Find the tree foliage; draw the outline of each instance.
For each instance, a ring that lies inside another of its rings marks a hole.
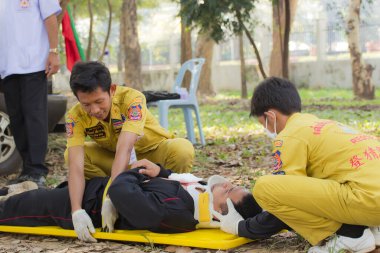
[[[210,31],[210,35],[217,43],[224,39],[227,34],[227,31],[231,31],[234,34],[239,34],[244,30],[237,17],[237,13],[240,13],[240,20],[246,24],[251,24],[253,21],[250,15],[251,11],[255,8],[255,3],[258,1],[252,0],[204,0],[204,2],[199,5],[197,0],[180,0],[181,6],[180,15],[188,25],[195,25],[199,27],[201,32],[205,32]]]
[[[153,9],[158,7],[160,2],[159,0],[141,0],[137,2],[137,3],[138,8],[148,8]]]
[[[254,24],[254,19],[251,18],[251,12],[255,9],[255,5],[259,0],[202,0],[204,1],[196,0],[179,0],[181,5],[180,15],[182,19],[189,26],[194,25],[200,28],[200,33],[204,33],[208,32],[213,39],[217,42],[219,42],[224,39],[227,35],[232,34],[239,35],[244,32],[252,45],[257,59],[259,68],[262,76],[265,78],[266,76],[258,49],[252,35],[248,28]]]

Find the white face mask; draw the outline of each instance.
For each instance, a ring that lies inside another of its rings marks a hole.
[[[272,111],[267,111],[273,114],[274,116],[274,128],[273,126],[274,132],[269,131],[267,127],[268,127],[268,119],[266,116],[265,123],[265,132],[267,136],[271,139],[275,139],[277,137],[276,122],[276,114]]]

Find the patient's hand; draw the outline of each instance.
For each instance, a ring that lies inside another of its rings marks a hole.
[[[146,175],[150,177],[156,177],[158,176],[160,171],[160,167],[146,159],[142,159],[132,164],[131,166],[132,170],[134,168],[143,167],[145,167],[141,169],[140,168],[139,173]]]

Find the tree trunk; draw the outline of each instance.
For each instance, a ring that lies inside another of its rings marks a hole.
[[[142,90],[141,71],[141,51],[138,37],[137,22],[137,9],[136,0],[123,0],[122,9],[122,20],[125,31],[123,40],[123,44],[125,55],[124,61],[125,71],[125,85],[129,86],[138,90]]]
[[[369,64],[365,64],[361,56],[360,39],[360,8],[361,0],[350,0],[349,12],[347,22],[347,33],[351,59],[352,73],[353,91],[355,96],[360,98],[369,99],[375,99],[375,88],[372,82],[372,74],[374,67]]]
[[[236,10],[236,16],[240,25],[248,38],[254,50],[255,55],[258,62],[258,64],[259,70],[262,76],[262,78],[266,78],[267,76],[265,72],[263,64],[261,59],[260,54],[257,47],[255,42],[249,31],[241,19],[241,14],[239,10]]]
[[[269,72],[270,76],[275,76],[288,78],[289,47],[288,46],[291,27],[296,12],[297,4],[298,0],[280,0],[272,2],[272,17],[273,21],[272,30],[272,37],[273,43],[271,55],[270,62]]]
[[[288,79],[289,75],[288,62],[289,64],[289,46],[290,30],[291,26],[290,5],[290,0],[284,0],[285,10],[285,25],[284,29],[283,52],[282,62],[283,68],[283,76]]]
[[[88,37],[88,44],[86,52],[86,59],[88,62],[91,58],[92,45],[93,27],[93,17],[92,4],[91,0],[88,0],[88,8],[90,20],[89,34]]]
[[[181,19],[181,64],[192,58],[192,52],[191,33],[191,28],[186,26],[186,25],[182,18]],[[183,81],[182,86],[187,88],[188,89],[190,85],[191,74],[188,72],[186,72]]]
[[[103,47],[101,54],[99,58],[99,61],[102,61],[105,53],[109,38],[111,29],[112,21],[112,6],[110,0],[107,0],[108,7],[109,11],[109,15],[107,31],[106,37],[104,42]]]
[[[239,47],[240,61],[241,67],[240,65],[241,83],[241,98],[247,98],[247,90],[246,75],[245,58],[244,53],[244,49],[243,34],[240,34],[239,37]]]
[[[216,42],[210,37],[208,33],[199,33],[196,44],[196,58],[201,57],[205,58],[205,62],[203,66],[201,71],[198,89],[200,95],[203,96],[207,95],[210,96],[214,96],[215,94],[211,80],[212,66],[213,53],[213,49]]]

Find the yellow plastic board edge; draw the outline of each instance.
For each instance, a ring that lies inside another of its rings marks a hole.
[[[173,234],[165,234],[155,233],[144,230],[117,230],[113,233],[100,232],[99,228],[93,235],[96,239],[100,239],[120,241],[125,241],[147,243],[162,244],[193,247],[225,250],[237,247],[252,241],[252,240],[226,233],[218,229],[199,229],[192,232]],[[29,234],[55,236],[70,237],[77,237],[74,230],[68,230],[53,226],[35,227],[11,226],[0,226],[0,232],[4,232]]]

